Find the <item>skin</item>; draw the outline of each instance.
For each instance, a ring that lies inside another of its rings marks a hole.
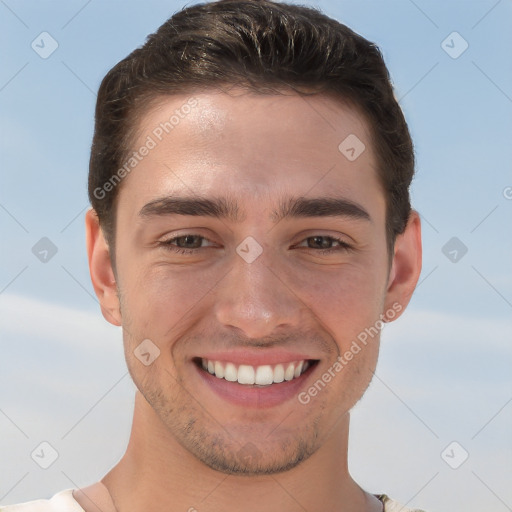
[[[74,494],[85,511],[114,510],[110,494],[119,512],[147,510],[148,502],[155,511],[257,511],[381,511],[382,504],[353,481],[347,467],[349,411],[365,392],[375,369],[379,348],[378,334],[305,405],[294,396],[277,406],[263,408],[247,407],[226,401],[203,383],[193,359],[206,353],[244,349],[266,353],[279,348],[296,351],[318,361],[300,391],[307,391],[349,348],[358,335],[392,309],[395,320],[407,306],[421,269],[420,217],[413,211],[404,233],[397,237],[393,255],[387,253],[385,229],[385,199],[376,171],[376,161],[365,120],[354,108],[325,96],[259,95],[234,89],[230,93],[206,92],[192,95],[198,102],[121,183],[117,209],[115,272],[111,264],[109,250],[93,210],[86,215],[88,257],[92,281],[106,320],[123,328],[125,355],[130,373],[137,387],[132,432],[125,456],[99,483]],[[228,199],[238,204],[238,218],[219,218],[202,215],[140,215],[144,206],[158,199],[185,196]],[[345,215],[278,218],[279,205],[297,197],[344,199],[366,211],[368,219]],[[135,148],[139,148],[155,128],[190,99],[188,95],[165,97],[141,120]],[[355,134],[367,147],[355,161],[349,161],[337,147],[350,134]],[[263,253],[249,264],[235,250],[248,235],[256,239]],[[133,352],[147,338],[160,349],[160,355],[146,367]],[[171,251],[188,234],[202,236],[185,240],[199,246],[186,255]],[[250,450],[253,457],[243,458],[244,450]],[[321,247],[331,247],[331,253],[322,253]]]

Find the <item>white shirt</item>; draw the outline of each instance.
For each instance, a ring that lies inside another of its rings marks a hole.
[[[72,496],[73,489],[67,489],[56,494],[50,499],[41,499],[13,505],[5,506],[0,506],[0,512],[84,512],[84,510]]]
[[[0,512],[85,512],[84,510],[73,497],[73,489],[66,489],[56,494],[50,499],[41,499],[14,505],[4,506],[0,506]],[[424,512],[418,509],[413,509],[405,508],[399,503],[389,498],[385,495],[377,495],[376,497],[384,503],[384,512]]]

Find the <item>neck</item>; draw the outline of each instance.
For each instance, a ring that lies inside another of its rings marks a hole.
[[[307,510],[311,512],[329,510],[357,512],[382,510],[377,500],[363,491],[351,478],[348,471],[347,462],[349,416],[341,418],[329,438],[317,452],[294,468],[286,472],[261,476],[250,476],[228,475],[211,469],[182,447],[169,433],[141,394],[137,391],[131,436],[126,453],[121,460],[102,480],[110,493],[118,512],[141,512],[147,510],[174,512],[213,510],[232,512],[241,510],[254,511],[282,512]]]

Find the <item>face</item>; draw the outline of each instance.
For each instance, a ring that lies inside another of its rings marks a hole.
[[[242,91],[167,97],[143,117],[134,148],[137,162],[122,183],[118,198],[116,236],[116,291],[121,309],[107,318],[123,325],[126,360],[133,380],[172,437],[207,466],[229,473],[264,474],[290,469],[317,451],[366,390],[376,365],[383,315],[396,317],[405,305],[403,294],[393,293],[394,265],[391,271],[385,233],[385,198],[377,176],[376,161],[365,121],[355,110],[331,98],[288,95],[258,95]],[[110,307],[103,298],[104,312]]]

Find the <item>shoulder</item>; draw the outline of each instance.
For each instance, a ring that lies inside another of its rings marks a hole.
[[[386,494],[376,495],[376,496],[384,505],[384,512],[425,512],[419,509],[414,508],[414,509],[404,507],[402,504],[390,498]]]
[[[41,499],[13,505],[3,506],[0,505],[0,512],[84,512],[83,508],[76,501],[73,496],[73,489],[67,489],[55,494],[51,499]]]

